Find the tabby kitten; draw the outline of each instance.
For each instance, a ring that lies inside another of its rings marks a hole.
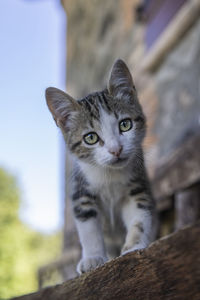
[[[74,161],[71,186],[71,196],[76,225],[82,247],[82,258],[77,267],[77,271],[81,274],[103,264],[109,258],[147,247],[155,238],[157,221],[154,201],[151,193],[143,159],[142,142],[146,130],[145,118],[138,100],[132,77],[125,63],[121,60],[117,60],[112,68],[107,88],[103,91],[90,94],[86,97],[77,101],[62,91],[51,87],[46,90],[46,98],[48,106],[57,124],[62,131],[67,146]]]

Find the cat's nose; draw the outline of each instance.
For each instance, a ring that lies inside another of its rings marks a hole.
[[[115,156],[118,157],[119,157],[122,151],[123,147],[121,146],[117,149],[115,150],[111,149],[113,150],[109,150],[109,154],[110,153]]]

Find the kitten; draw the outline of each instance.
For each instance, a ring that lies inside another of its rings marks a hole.
[[[62,91],[51,87],[46,90],[46,97],[48,106],[57,124],[62,131],[67,146],[74,159],[71,186],[71,196],[76,225],[82,248],[82,258],[77,267],[77,271],[81,274],[103,264],[109,258],[122,254],[146,247],[155,239],[157,219],[155,209],[155,205],[150,188],[144,164],[142,142],[145,135],[146,125],[145,118],[138,100],[132,77],[125,63],[121,60],[117,60],[112,68],[107,89],[93,93],[84,98],[77,101]]]

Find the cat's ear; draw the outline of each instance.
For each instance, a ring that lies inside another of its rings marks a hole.
[[[61,127],[65,126],[67,120],[70,115],[79,110],[79,106],[76,100],[74,99],[66,93],[58,89],[53,87],[50,87],[46,89],[45,93],[47,104],[49,109],[52,114],[57,126]]]
[[[111,71],[108,83],[108,90],[111,95],[115,96],[120,93],[126,91],[132,93],[135,89],[135,87],[133,81],[132,76],[127,66],[123,60],[119,59],[114,63],[114,64],[111,70]]]

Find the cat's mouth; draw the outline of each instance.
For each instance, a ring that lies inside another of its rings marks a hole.
[[[112,167],[121,167],[125,165],[126,165],[127,161],[128,163],[128,158],[127,157],[125,158],[117,158],[114,160],[110,161],[108,165]]]

